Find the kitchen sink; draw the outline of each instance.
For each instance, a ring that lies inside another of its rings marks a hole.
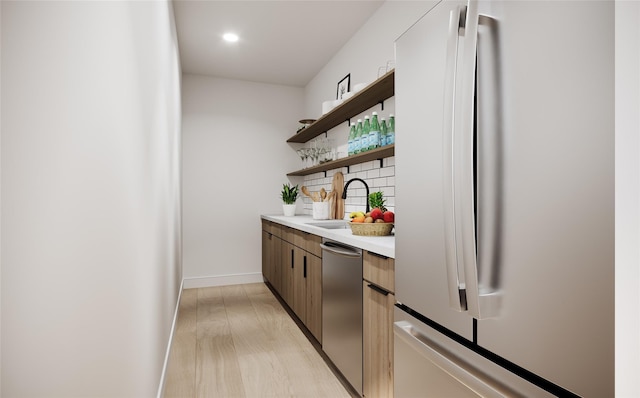
[[[327,229],[346,229],[348,228],[347,221],[345,220],[328,220],[324,221],[318,221],[306,223],[308,225],[319,227]]]

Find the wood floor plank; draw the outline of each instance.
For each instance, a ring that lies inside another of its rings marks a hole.
[[[351,397],[326,364],[322,358],[265,284],[252,284],[183,290],[172,350],[168,366],[164,397]]]
[[[267,333],[260,323],[256,322],[257,314],[242,285],[223,287],[223,294],[226,309],[242,373],[244,385],[248,396],[259,396],[280,397],[293,396],[290,388],[291,384],[287,377],[286,372],[274,351],[272,342]]]
[[[221,287],[211,287],[198,289],[197,326],[196,388],[196,397],[246,397],[232,335],[227,317]]]
[[[178,310],[178,314],[167,369],[165,389],[165,397],[170,398],[195,397],[196,339],[196,326],[197,290],[193,289],[187,289],[182,292]]]
[[[321,357],[305,336],[282,308],[276,298],[269,291],[267,295],[263,293],[249,296],[256,311],[258,321],[272,338],[274,351],[285,370],[295,396],[306,397],[351,397],[334,375]]]

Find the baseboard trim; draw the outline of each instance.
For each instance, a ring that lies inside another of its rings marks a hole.
[[[183,288],[187,289],[231,285],[253,283],[259,283],[264,282],[264,280],[261,272],[256,273],[252,273],[228,275],[212,276],[205,277],[185,278],[183,280]]]
[[[184,279],[183,279],[180,286],[172,323],[171,329],[168,341],[160,380],[157,394],[157,398],[162,398],[164,393],[165,381],[168,363],[172,345],[172,343],[176,327],[179,307],[180,302],[182,293],[184,286]]]

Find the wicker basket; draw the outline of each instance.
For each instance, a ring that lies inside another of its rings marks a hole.
[[[366,236],[386,236],[390,235],[394,225],[393,223],[359,223],[349,222],[353,235]]]

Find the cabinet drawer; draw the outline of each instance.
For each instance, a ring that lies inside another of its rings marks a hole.
[[[271,233],[273,223],[271,221],[263,220],[262,221],[262,230],[268,233]]]
[[[308,234],[300,230],[294,229],[293,232],[293,237],[294,241],[292,243],[296,246],[304,250],[305,250],[306,244],[306,237]]]
[[[281,226],[281,232],[282,234],[281,238],[285,241],[289,243],[294,244],[295,242],[295,229],[285,226]]]
[[[373,283],[393,293],[395,292],[395,259],[387,257],[366,251],[363,257],[363,279]]]
[[[271,233],[275,236],[279,238],[282,238],[282,226],[279,224],[275,223],[271,223]]]
[[[322,237],[312,234],[306,234],[305,250],[314,255],[321,258],[322,256],[322,250],[320,244],[322,241]]]

